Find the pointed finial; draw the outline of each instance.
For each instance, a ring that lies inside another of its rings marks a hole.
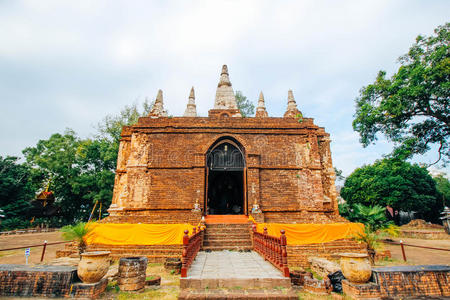
[[[185,112],[183,116],[186,117],[197,117],[196,106],[195,102],[195,98],[194,87],[192,87],[190,93],[188,103]]]
[[[242,117],[238,109],[234,92],[232,88],[232,85],[229,78],[228,69],[227,65],[223,65],[220,78],[216,92],[215,102],[214,109],[237,110],[235,116]]]
[[[256,111],[255,117],[268,117],[268,114],[265,107],[265,103],[264,96],[261,90],[259,97],[258,104]]]
[[[228,69],[227,65],[223,65],[220,80],[218,86],[218,87],[225,86],[223,85],[231,87],[232,85],[229,78]]]
[[[228,75],[230,75],[228,73],[228,69],[227,65],[223,65],[221,75],[225,74]]]
[[[265,102],[263,92],[261,91],[259,96],[258,105],[258,107],[261,103],[261,106],[264,106]]]
[[[295,104],[295,100],[294,97],[293,92],[292,90],[288,90],[288,103],[294,102]]]
[[[295,117],[299,114],[301,114],[302,113],[298,110],[297,106],[292,90],[289,90],[288,93],[288,104],[287,109],[284,115],[284,117]]]
[[[159,89],[157,95],[155,102],[155,103],[158,102],[163,103],[163,93],[161,89]]]
[[[167,111],[164,110],[163,101],[163,94],[162,90],[158,90],[158,92],[153,106],[149,114],[149,116],[153,118],[162,117],[167,117]]]

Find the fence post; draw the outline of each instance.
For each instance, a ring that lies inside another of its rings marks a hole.
[[[44,257],[46,249],[47,243],[47,242],[45,239],[43,246],[43,248],[40,262],[43,262]]]
[[[268,250],[269,246],[268,235],[267,227],[264,227],[263,236],[263,256],[265,260],[267,260],[269,252]]]
[[[255,234],[256,230],[256,225],[254,224],[252,224],[251,231],[251,238],[253,249],[254,250],[257,252],[258,252],[258,248],[257,243],[255,239],[256,238]]]
[[[189,235],[188,236],[189,231],[187,230],[184,231],[183,242],[182,263],[181,273],[181,277],[187,277],[187,267],[188,251]]]
[[[286,249],[287,241],[285,233],[285,230],[282,229],[280,232],[281,234],[280,238],[280,242],[282,250],[282,263],[283,273],[285,277],[290,277],[289,270],[287,262],[287,251]]]
[[[400,244],[402,252],[403,260],[406,262],[407,261],[405,252],[403,242],[404,241],[400,240]]]

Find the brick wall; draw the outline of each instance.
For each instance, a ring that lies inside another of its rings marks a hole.
[[[450,296],[450,266],[429,265],[431,266],[402,266],[375,268],[373,270],[373,281],[365,284],[357,284],[351,283],[346,280],[342,280],[343,289],[344,293],[356,299],[372,298],[379,297],[385,298],[394,297],[434,296],[435,297],[443,296],[447,297]]]
[[[97,283],[91,284],[85,284],[80,281],[76,273],[76,267],[60,266],[48,266],[42,265],[32,266],[22,265],[4,264],[0,266],[0,296],[31,297],[69,297],[93,299],[97,298],[105,291],[108,281],[106,278]]]
[[[290,217],[289,222],[306,222],[303,216],[312,212],[337,215],[337,205],[334,184],[334,171],[332,166],[328,134],[321,128],[313,124],[313,120],[306,118],[300,123],[291,118],[230,118],[226,119],[210,118],[140,118],[138,124],[124,127],[120,146],[112,205],[110,211],[111,216],[123,215],[121,211],[129,209],[138,209],[158,212],[161,218],[152,218],[150,222],[170,221],[175,214],[168,210],[191,210],[197,201],[205,209],[206,174],[205,169],[206,153],[213,143],[222,137],[230,137],[239,143],[244,153],[247,171],[247,196],[249,209],[257,202],[265,215],[267,211],[268,219],[278,220],[288,213]],[[188,215],[180,215],[179,222],[188,222]],[[129,210],[130,215],[144,215],[136,212]],[[319,222],[332,222],[327,218],[322,218]]]
[[[318,244],[300,245],[287,245],[288,263],[289,267],[300,266],[306,268],[310,266],[310,263],[308,262],[308,258],[313,256],[318,257],[322,257],[328,259],[333,259],[336,254],[344,252],[363,253],[368,253],[364,245],[358,243],[348,239],[344,239],[331,242]]]

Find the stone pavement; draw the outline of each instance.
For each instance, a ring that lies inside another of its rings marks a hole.
[[[241,252],[224,250],[222,251],[204,252],[202,251],[198,253],[196,258],[189,270],[186,278],[181,278],[180,284],[181,288],[192,288],[196,289],[205,288],[228,288],[239,287],[247,289],[250,288],[269,288],[282,287],[289,288],[291,285],[290,278],[283,277],[282,273],[268,262],[263,259],[260,255],[253,251],[245,252]]]

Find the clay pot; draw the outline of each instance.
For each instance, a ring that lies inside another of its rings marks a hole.
[[[146,279],[145,284],[148,286],[159,286],[161,282],[161,277],[157,275],[150,275],[150,278],[153,278],[151,279]]]
[[[358,284],[366,283],[370,279],[371,275],[371,266],[369,262],[368,255],[360,253],[341,253],[340,264],[342,272],[346,279],[353,283],[360,283]]]
[[[81,254],[81,260],[78,265],[77,273],[79,278],[85,283],[95,283],[100,281],[107,272],[109,268],[110,264],[109,258],[110,252],[108,251],[96,251],[92,252],[86,252]]]

